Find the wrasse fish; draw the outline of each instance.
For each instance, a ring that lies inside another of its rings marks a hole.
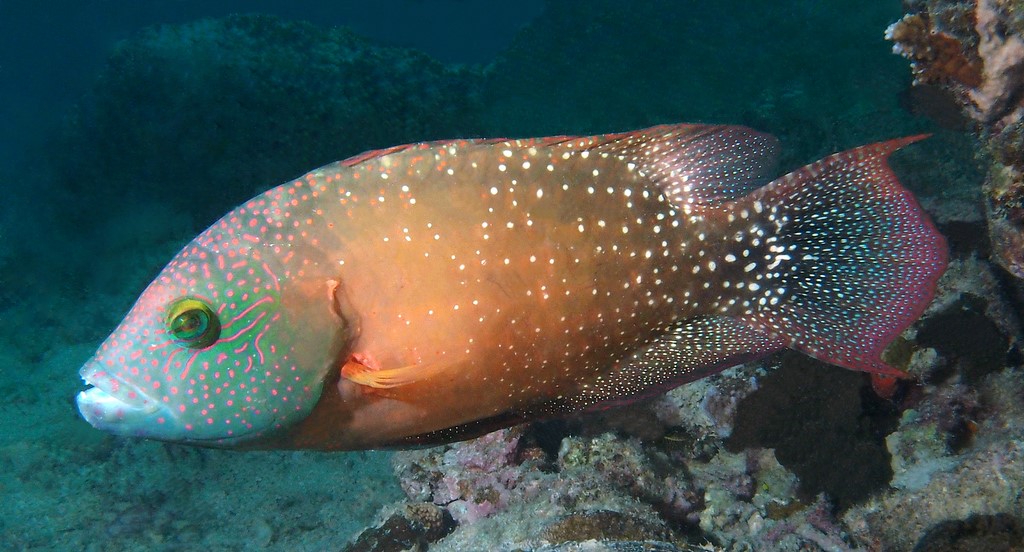
[[[788,347],[845,368],[899,377],[880,357],[885,346],[923,312],[948,261],[945,241],[887,165],[888,154],[925,136],[889,140],[833,155],[773,181],[779,142],[771,136],[738,126],[667,125],[621,134],[512,140],[467,140],[413,144],[367,153],[320,168],[263,194],[230,212],[183,249],[157,277],[80,373],[90,387],[76,397],[80,412],[91,425],[116,434],[219,447],[337,449],[411,446],[463,439],[528,420],[628,403]]]

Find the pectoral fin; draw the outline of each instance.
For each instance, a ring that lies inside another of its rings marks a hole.
[[[379,390],[390,389],[426,380],[435,376],[444,371],[449,363],[416,364],[387,369],[371,367],[373,363],[362,360],[363,355],[352,355],[346,363],[341,367],[341,377],[360,385]]]
[[[351,357],[342,367],[341,372],[342,377],[358,384],[377,389],[388,389],[409,383],[417,379],[415,365],[391,369],[373,369]]]

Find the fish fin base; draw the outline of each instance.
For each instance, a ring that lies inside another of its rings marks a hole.
[[[838,153],[780,178],[736,204],[737,209],[754,205],[768,213],[767,226],[776,230],[770,263],[764,281],[770,282],[755,300],[761,306],[744,317],[752,326],[786,341],[788,346],[829,363],[856,370],[896,377],[907,375],[882,361],[883,349],[919,317],[933,297],[939,278],[945,270],[948,254],[945,241],[914,198],[901,185],[886,161],[891,152],[926,136],[915,136],[873,144]]]

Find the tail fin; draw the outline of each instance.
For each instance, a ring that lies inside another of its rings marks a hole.
[[[934,295],[936,285],[947,264],[947,247],[944,240],[910,193],[902,187],[886,162],[889,155],[899,148],[927,137],[920,135],[868,145],[830,156],[778,179],[745,198],[766,209],[777,233],[770,249],[769,275],[774,294],[766,294],[759,309],[748,316],[747,322],[786,342],[788,346],[830,363],[856,370],[896,376],[905,375],[881,361],[883,349],[919,317]]]

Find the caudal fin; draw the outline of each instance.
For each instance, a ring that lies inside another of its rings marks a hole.
[[[852,369],[897,376],[904,374],[881,361],[883,349],[917,319],[934,296],[936,285],[947,264],[947,244],[911,194],[901,186],[886,160],[893,151],[927,136],[913,136],[864,146],[838,153],[779,178],[741,201],[753,201],[768,212],[775,234],[767,265],[772,290],[759,300],[761,308],[749,315],[748,323],[786,342],[788,346],[828,362]]]

